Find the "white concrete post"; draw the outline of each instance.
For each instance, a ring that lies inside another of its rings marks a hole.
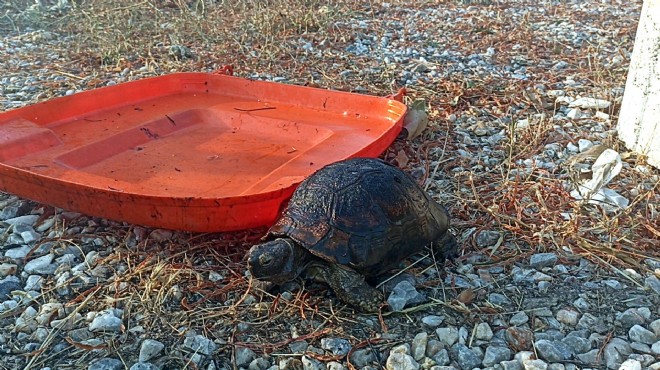
[[[648,163],[660,169],[660,0],[644,0],[629,70],[617,128],[619,136],[629,149],[648,156]]]

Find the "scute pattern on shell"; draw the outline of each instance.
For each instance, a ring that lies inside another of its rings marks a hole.
[[[449,226],[449,220],[446,210],[436,202],[408,175],[398,168],[382,160],[369,158],[358,158],[329,165],[320,170],[301,183],[293,195],[283,215],[268,233],[275,236],[288,236],[317,256],[329,262],[349,266],[366,276],[376,276],[391,269],[402,260],[421,250],[431,242],[436,240],[446,232]]]

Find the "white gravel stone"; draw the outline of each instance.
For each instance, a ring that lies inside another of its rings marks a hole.
[[[398,352],[391,352],[387,359],[386,364],[386,370],[417,370],[421,367],[414,359],[413,357],[407,354]]]
[[[58,302],[51,302],[41,305],[38,313],[35,318],[38,323],[43,326],[47,326],[53,318],[60,318],[63,313],[63,304]],[[57,316],[54,315],[57,311]]]
[[[548,366],[548,365],[545,361],[537,359],[533,360],[529,359],[524,361],[522,365],[524,370],[547,370]]]
[[[534,359],[536,355],[531,351],[520,351],[514,355],[514,359],[518,361],[521,366],[523,365],[524,361],[532,359]]]
[[[573,310],[569,309],[562,309],[557,312],[556,319],[560,322],[567,325],[571,326],[575,326],[577,324],[579,317],[579,313]]]
[[[0,266],[0,277],[4,277],[9,275],[13,275],[15,274],[17,270],[17,266],[16,264],[8,263],[1,263]]]
[[[606,100],[593,98],[583,97],[584,98],[579,98],[570,103],[568,107],[577,107],[587,109],[605,109],[610,106],[610,102]]]
[[[114,314],[113,310],[105,310],[96,314],[89,326],[89,330],[93,332],[103,331],[114,332],[119,332],[122,327],[122,320]]]
[[[619,368],[619,370],[642,370],[642,366],[640,362],[636,360],[632,359],[627,359],[629,360],[624,361]]]

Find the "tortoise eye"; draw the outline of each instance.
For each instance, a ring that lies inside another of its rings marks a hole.
[[[263,255],[259,256],[259,261],[261,265],[269,265],[273,260],[272,256],[265,254],[261,254]]]

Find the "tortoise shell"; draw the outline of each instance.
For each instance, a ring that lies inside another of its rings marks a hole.
[[[366,158],[357,158],[334,163],[319,170],[302,182],[294,193],[281,217],[269,231],[269,236],[288,236],[316,256],[329,262],[348,266],[366,276],[376,276],[388,271],[404,259],[424,249],[426,245],[441,238],[449,229],[449,217],[444,207],[436,202],[407,174],[398,168],[380,159]]]

